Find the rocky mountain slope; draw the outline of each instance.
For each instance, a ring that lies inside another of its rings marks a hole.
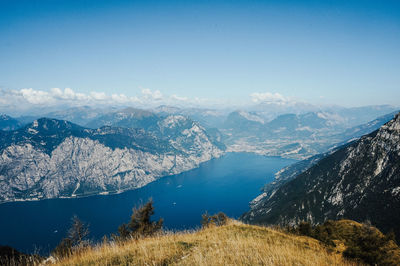
[[[218,128],[222,125],[226,118],[226,115],[230,112],[226,110],[222,110],[203,108],[181,108],[170,106],[165,105],[161,105],[153,109],[154,112],[159,115],[183,115],[201,123],[202,125],[208,129],[211,128]]]
[[[283,184],[269,194],[265,194],[253,203],[251,210],[243,216],[244,220],[254,223],[268,223],[294,224],[302,220],[307,220],[317,224],[329,219],[335,219],[346,218],[361,221],[369,220],[379,228],[385,232],[393,229],[398,237],[400,234],[400,174],[400,113],[396,117],[371,134],[364,136],[360,139],[341,148],[329,155],[321,159],[305,171],[298,175],[292,180]]]
[[[366,135],[378,129],[383,125],[394,118],[399,111],[395,111],[382,116],[380,116],[373,120],[366,123],[355,126],[347,129],[334,137],[338,140],[346,140],[345,142],[348,142],[348,140],[353,140],[360,137],[364,135]],[[338,142],[340,143],[334,144],[337,146],[342,144],[346,144],[343,141],[342,143]]]
[[[104,114],[92,120],[86,124],[87,127],[92,128],[98,128],[102,126],[113,126],[135,128],[143,128],[147,130],[151,128],[156,126],[157,122],[160,118],[160,117],[150,111],[134,108],[129,107],[129,108],[122,109],[117,111]]]
[[[201,128],[213,144],[224,150],[225,146],[222,142],[222,135],[216,128],[206,128],[198,122],[193,120],[187,116],[179,114],[156,113],[146,110],[134,108],[126,108],[115,112],[109,113],[91,121],[91,122],[86,125],[91,128],[97,128],[103,126],[108,126],[128,128],[140,128],[155,135],[160,138],[174,141],[179,135],[180,137],[179,141],[182,145],[185,141],[187,147],[192,145],[193,135],[182,134],[187,129],[192,128],[194,129]]]
[[[195,168],[201,163],[219,156],[223,153],[223,145],[210,138],[204,128],[197,123],[183,117],[170,116],[162,119],[158,125],[160,135],[141,129],[105,126],[97,129],[88,129],[66,121],[46,118],[39,119],[24,127],[14,131],[0,131],[0,202],[6,201],[79,196],[103,193],[112,193],[140,187],[163,176],[180,173]]]

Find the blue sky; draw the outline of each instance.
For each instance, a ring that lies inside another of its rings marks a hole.
[[[77,95],[91,95],[116,94],[128,97],[158,97],[173,96],[183,100],[190,98],[224,99],[233,102],[250,102],[255,95],[271,95],[318,104],[336,104],[348,106],[356,106],[372,104],[385,104],[400,105],[400,1],[223,1],[77,1],[50,0],[36,1],[0,0],[0,88],[4,91],[12,90],[24,95],[39,97],[47,97],[53,88],[71,88],[75,99],[80,99]]]

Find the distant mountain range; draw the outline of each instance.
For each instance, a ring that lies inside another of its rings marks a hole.
[[[292,114],[279,114],[275,116],[266,113],[264,107],[272,107],[267,104],[261,104],[253,107],[254,111],[239,110],[235,111],[194,108],[181,108],[163,105],[151,110],[146,110],[129,107],[124,109],[106,108],[76,107],[44,114],[44,117],[66,120],[82,126],[94,129],[104,126],[135,128],[141,128],[160,136],[166,132],[160,132],[158,125],[166,116],[182,116],[198,122],[206,129],[209,136],[217,142],[226,144],[228,152],[252,152],[264,155],[298,159],[305,159],[332,149],[373,131],[391,119],[397,111],[394,107],[385,105],[379,106],[370,106],[353,108],[331,107],[320,111]],[[39,117],[25,116],[14,118],[3,115],[0,119],[0,129],[7,130],[13,130],[30,123]]]
[[[94,108],[87,106],[80,107],[75,107],[62,110],[55,111],[48,113],[44,113],[39,117],[55,118],[54,119],[70,121],[71,122],[82,126],[86,126],[90,122],[108,113],[116,111],[116,108],[109,107],[107,108]],[[99,125],[102,126],[104,125]]]
[[[264,192],[252,202],[250,211],[243,216],[244,220],[252,223],[271,224],[295,224],[302,220],[306,220],[315,223],[321,223],[328,219],[338,219],[345,218],[360,221],[368,220],[385,232],[393,229],[398,237],[400,234],[400,113],[394,118],[377,130],[332,152],[315,157],[288,167],[277,174],[277,178],[274,183],[264,188]],[[372,128],[377,123],[371,123]]]
[[[359,114],[359,109],[343,110],[339,112],[324,111],[312,112],[301,114],[282,114],[270,121],[256,112],[235,111],[229,114],[223,125],[219,129],[225,136],[225,143],[228,147],[228,151],[239,152],[253,152],[265,155],[276,156],[298,159],[304,159],[317,154],[325,152],[332,148],[371,132],[390,120],[395,114],[394,109],[390,107],[371,107],[371,115]],[[380,116],[377,120],[376,116]]]
[[[376,129],[392,118],[395,113],[390,113],[364,124],[356,124],[374,115],[394,108],[387,106],[375,106],[358,109],[345,109],[297,114],[282,114],[270,120],[260,112],[237,111],[231,112],[208,109],[161,106],[153,110],[136,109],[131,107],[122,109],[106,108],[77,107],[45,114],[47,118],[37,118],[33,116],[25,116],[14,118],[4,115],[0,116],[0,183],[0,201],[27,199],[76,196],[90,194],[116,192],[141,186],[161,176],[177,173],[197,167],[199,163],[221,155],[225,150],[229,152],[254,152],[260,154],[300,159],[307,158],[314,164],[321,155],[310,157],[323,152],[330,152],[340,145],[344,144]],[[302,162],[292,168],[299,172],[307,163]],[[360,114],[360,110],[371,110],[371,115]],[[106,158],[97,155],[106,154]],[[112,166],[108,171],[106,165]],[[121,159],[124,163],[118,165]],[[356,123],[355,127],[348,126]]]
[[[195,168],[201,163],[222,155],[225,146],[209,136],[204,128],[200,124],[182,116],[161,117],[151,126],[154,130],[148,130],[140,128],[105,126],[95,129],[85,128],[64,120],[42,118],[16,130],[10,131],[0,131],[0,202],[18,200],[29,200],[47,198],[80,196],[103,193],[114,193],[143,186],[152,181],[163,176],[180,173]]]

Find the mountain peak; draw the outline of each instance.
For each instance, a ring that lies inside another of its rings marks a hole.
[[[140,109],[132,107],[128,107],[124,109],[121,109],[123,110],[116,112],[119,113],[124,114],[128,114],[132,115],[137,118],[139,118],[152,116],[155,114],[150,111],[142,109]]]
[[[42,131],[46,131],[72,129],[80,129],[81,127],[65,120],[60,120],[52,118],[43,117],[33,121],[32,123],[27,125],[26,127],[29,128]]]

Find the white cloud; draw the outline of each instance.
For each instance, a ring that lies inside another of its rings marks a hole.
[[[175,100],[185,102],[189,100],[189,98],[187,97],[182,97],[175,94],[174,94],[169,97],[173,100]]]
[[[53,99],[49,93],[44,91],[40,91],[34,90],[31,88],[29,89],[21,89],[18,94],[20,95],[30,103],[33,104],[43,104],[48,103],[53,101]]]
[[[124,104],[129,103],[139,103],[141,102],[139,98],[135,96],[131,97],[129,97],[124,94],[112,94],[111,97],[112,101],[116,103]]]
[[[278,93],[262,92],[264,93],[255,92],[251,94],[250,95],[250,96],[253,102],[256,103],[282,103],[289,102],[289,99]]]
[[[65,88],[63,92],[60,88],[52,88],[50,91],[50,95],[53,97],[58,100],[77,101],[86,101],[90,100],[90,97],[87,95],[82,93],[78,93],[74,92],[71,88]]]
[[[164,97],[163,96],[162,93],[158,90],[153,91],[147,88],[143,88],[142,90],[142,94],[145,99],[160,100]]]
[[[97,92],[94,91],[90,92],[90,95],[93,100],[98,101],[103,101],[107,100],[108,96],[103,92]]]

